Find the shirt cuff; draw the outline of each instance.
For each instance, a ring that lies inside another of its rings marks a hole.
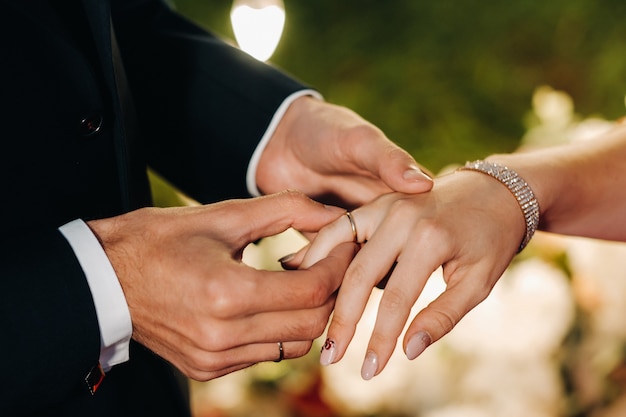
[[[83,220],[77,219],[60,227],[59,230],[67,240],[72,248],[84,272],[93,298],[98,320],[101,338],[100,363],[105,372],[113,366],[125,362],[129,359],[129,345],[132,334],[132,326],[130,314],[122,289],[116,274],[107,256],[95,235]]]
[[[305,96],[312,96],[319,99],[323,99],[320,93],[314,90],[308,89],[304,89],[291,94],[284,100],[278,108],[268,126],[268,127],[257,146],[250,160],[247,170],[246,182],[248,191],[252,196],[256,197],[262,195],[256,184],[256,174],[260,158],[264,150],[275,131],[282,118],[291,104],[298,98]]]

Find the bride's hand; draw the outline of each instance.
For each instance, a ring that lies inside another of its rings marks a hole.
[[[442,266],[447,287],[445,292],[415,316],[403,340],[404,350],[409,359],[414,359],[427,347],[450,331],[462,317],[486,297],[514,256],[525,233],[525,223],[518,204],[507,189],[496,180],[481,173],[462,171],[436,179],[434,189],[428,193],[413,195],[391,193],[351,212],[358,242],[365,242],[348,269],[339,292],[334,313],[320,360],[324,366],[342,359],[372,290],[391,271],[379,307],[377,319],[368,347],[362,370],[362,377],[367,380],[382,371],[393,351],[397,340],[409,318],[409,313],[433,271]],[[353,240],[354,236],[349,216],[343,216],[321,230],[311,245],[291,259],[288,266],[306,268],[322,259],[339,243]]]

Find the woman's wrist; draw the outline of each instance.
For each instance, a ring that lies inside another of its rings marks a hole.
[[[519,253],[525,248],[532,238],[539,225],[539,207],[538,202],[532,189],[526,181],[514,170],[503,164],[484,160],[476,160],[478,161],[469,162],[459,169],[479,172],[488,175],[498,181],[508,189],[517,202],[523,216],[526,228],[524,236],[518,248]]]

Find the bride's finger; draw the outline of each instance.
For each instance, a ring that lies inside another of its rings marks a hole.
[[[326,365],[340,360],[353,336],[357,325],[363,313],[373,288],[385,277],[394,266],[398,255],[401,251],[404,240],[383,224],[373,235],[368,243],[364,245],[348,268],[339,291],[335,308],[328,332],[328,342],[325,351],[322,352],[321,363]]]
[[[451,331],[465,315],[487,297],[496,280],[486,278],[492,276],[493,272],[487,267],[479,268],[478,267],[459,272],[454,285],[449,285],[444,292],[416,315],[407,330],[404,339],[404,350],[407,357],[412,360],[419,356],[428,346],[441,338]]]
[[[398,338],[401,334],[408,320],[410,312],[423,290],[426,283],[432,273],[439,265],[436,254],[425,251],[424,240],[417,234],[415,240],[416,246],[405,246],[398,258],[397,264],[391,275],[380,301],[376,320],[362,369],[362,377],[367,380],[381,372],[391,356],[396,346]]]
[[[340,243],[353,241],[357,243],[359,238],[365,239],[365,237],[358,235],[358,228],[354,213],[348,212],[323,228],[319,232],[314,240],[307,249],[304,258],[300,264],[300,268],[306,269],[328,255],[332,249]],[[366,220],[363,216],[362,220]]]

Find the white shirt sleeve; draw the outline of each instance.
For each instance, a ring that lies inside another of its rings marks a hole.
[[[304,96],[312,96],[319,99],[322,99],[321,94],[315,90],[305,89],[293,93],[284,100],[279,107],[270,122],[266,131],[262,137],[253,154],[248,165],[246,181],[248,190],[251,195],[256,197],[262,195],[256,184],[256,174],[260,158],[264,150],[289,106],[298,98]]]
[[[125,362],[129,359],[129,345],[132,334],[132,326],[130,314],[123,291],[113,268],[98,240],[86,223],[79,219],[61,226],[59,230],[67,240],[72,248],[84,272],[91,291],[97,315],[101,337],[100,363],[105,372],[113,366]]]

